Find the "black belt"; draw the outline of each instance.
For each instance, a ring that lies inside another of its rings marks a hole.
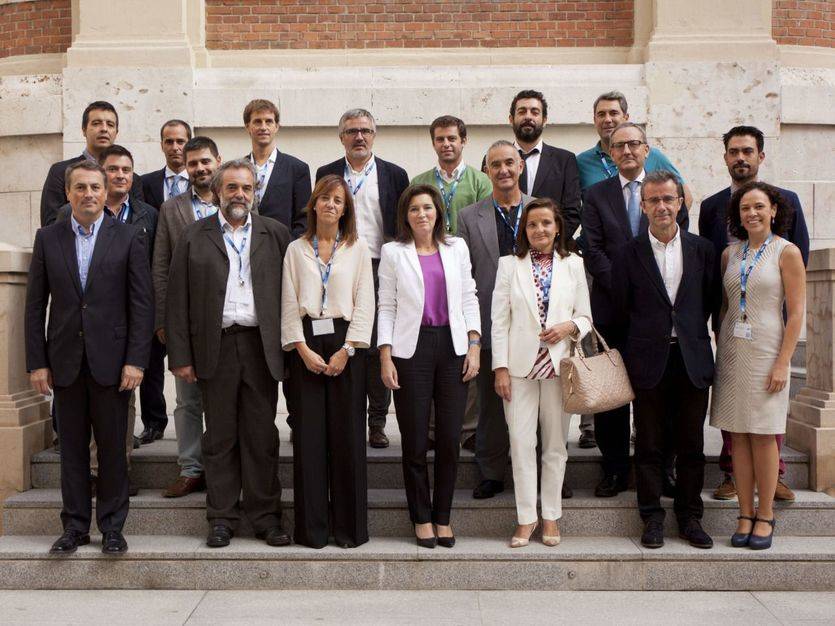
[[[259,326],[246,326],[235,324],[228,327],[222,328],[222,335],[232,335],[247,332],[257,331]]]
[[[678,337],[671,337],[669,342],[671,345],[675,345],[679,343]]]

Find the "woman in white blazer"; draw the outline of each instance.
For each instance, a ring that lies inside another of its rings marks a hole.
[[[561,541],[557,519],[561,517],[561,491],[567,459],[566,442],[570,418],[562,409],[562,395],[559,377],[559,361],[570,353],[571,337],[579,339],[592,329],[588,290],[582,259],[567,250],[563,219],[554,201],[544,198],[529,202],[520,219],[516,254],[500,258],[492,304],[492,366],[495,373],[496,392],[504,401],[506,420],[508,424],[518,523],[510,547],[526,546],[538,524],[537,507],[537,422],[541,428],[541,469],[542,541],[552,547]]]
[[[445,234],[442,199],[434,185],[415,185],[405,190],[398,203],[397,219],[398,239],[382,247],[379,276],[378,344],[384,385],[393,390],[398,424],[401,432],[404,479],[411,520],[414,525],[418,545],[434,549],[436,544],[451,548],[456,540],[449,523],[457,470],[460,432],[466,405],[467,383],[478,374],[480,349],[480,316],[468,249],[464,240]],[[429,445],[430,408],[434,401],[435,429],[434,498],[430,498],[426,458]]]

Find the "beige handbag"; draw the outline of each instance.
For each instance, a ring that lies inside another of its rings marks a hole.
[[[627,404],[634,399],[634,393],[620,352],[615,349],[610,349],[598,331],[592,325],[592,338],[595,354],[586,357],[579,341],[572,339],[572,356],[561,359],[559,368],[562,390],[563,409],[566,413],[577,414],[588,414],[604,412]],[[602,343],[603,351],[598,353],[597,338]]]

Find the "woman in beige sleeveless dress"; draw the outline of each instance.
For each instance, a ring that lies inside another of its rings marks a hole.
[[[770,548],[774,527],[773,500],[779,470],[779,454],[774,435],[785,432],[789,395],[788,384],[790,361],[802,328],[805,297],[805,270],[799,249],[780,235],[785,233],[793,216],[792,209],[773,186],[751,181],[732,195],[728,213],[730,234],[740,240],[727,248],[722,255],[723,300],[710,424],[732,433],[732,451],[740,510],[737,530],[731,541],[734,547]],[[755,487],[759,497],[758,508],[754,507]],[[783,322],[783,303],[787,309],[787,322]]]

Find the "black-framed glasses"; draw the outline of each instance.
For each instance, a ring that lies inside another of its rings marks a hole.
[[[361,134],[364,137],[370,137],[374,135],[376,131],[370,128],[351,128],[343,130],[343,134],[352,137],[356,137]]]
[[[646,143],[646,142],[639,140],[632,140],[626,141],[612,143],[610,147],[613,150],[622,150],[628,146],[631,150],[635,150]]]

